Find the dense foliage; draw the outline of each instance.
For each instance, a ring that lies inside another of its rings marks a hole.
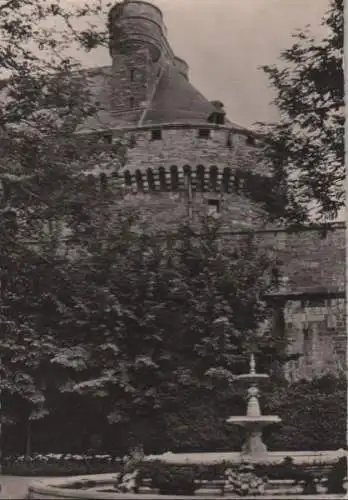
[[[199,391],[185,391],[186,395],[179,398],[169,411],[156,418],[147,417],[135,419],[131,422],[112,426],[108,425],[103,405],[94,405],[89,398],[78,399],[73,395],[67,400],[58,398],[59,407],[53,406],[50,414],[38,423],[33,422],[31,430],[32,442],[32,451],[49,452],[66,452],[83,453],[86,449],[96,454],[107,451],[119,456],[126,452],[130,445],[143,441],[146,452],[162,453],[169,450],[175,452],[210,451],[227,451],[240,449],[244,435],[225,423],[228,416],[245,413],[246,403],[243,397],[232,384],[229,390],[221,387],[215,393]],[[289,386],[273,382],[265,392],[261,402],[263,412],[280,416],[283,423],[265,432],[265,441],[269,449],[281,451],[288,450],[332,450],[346,447],[346,399],[345,380],[326,379],[309,382],[302,381]],[[24,453],[27,431],[26,423],[23,417],[21,424],[5,427],[3,436],[4,454]]]
[[[114,151],[101,152],[96,139],[88,150],[81,142],[72,140],[72,134],[83,121],[95,111],[86,81],[77,63],[65,54],[74,35],[65,28],[75,16],[61,7],[60,2],[36,0],[7,0],[0,5],[0,76],[5,77],[0,86],[1,111],[0,116],[1,149],[0,176],[0,336],[1,356],[0,373],[3,405],[5,409],[2,417],[6,422],[25,418],[30,428],[30,422],[42,417],[48,410],[44,408],[45,394],[52,386],[50,362],[58,347],[53,321],[47,323],[54,280],[62,284],[66,270],[66,248],[61,239],[69,228],[79,228],[80,233],[85,232],[86,221],[82,225],[81,203],[91,203],[96,190],[88,185],[86,172],[81,172],[81,164],[87,169],[98,163],[112,162],[117,167],[121,154],[115,163]]]
[[[280,415],[283,420],[279,432],[271,434],[269,442],[273,449],[280,450],[325,450],[346,448],[346,423],[347,403],[346,380],[344,375],[338,378],[328,375],[311,381],[304,380],[288,385],[289,384],[280,385],[275,391],[270,388],[264,399],[264,407],[267,412]]]
[[[84,258],[79,260],[57,256],[48,262],[40,261],[24,266],[20,273],[21,281],[8,280],[4,302],[3,316],[9,324],[12,319],[13,334],[3,336],[3,391],[5,415],[11,419],[11,409],[22,403],[22,417],[33,411],[53,411],[63,404],[94,406],[112,423],[141,441],[148,432],[145,422],[161,421],[163,430],[170,424],[163,419],[177,410],[181,394],[200,394],[208,399],[219,384],[231,383],[234,373],[246,367],[246,355],[251,345],[268,362],[269,343],[274,344],[269,331],[257,334],[259,327],[268,316],[269,311],[259,295],[273,283],[273,264],[247,239],[226,247],[220,247],[215,224],[208,225],[204,234],[197,235],[187,228],[167,239],[144,236],[125,223],[121,232],[120,226],[99,244],[80,241],[79,250],[85,252]],[[80,403],[72,403],[74,394]]]
[[[303,222],[308,218],[333,219],[344,205],[344,90],[343,67],[343,0],[331,0],[329,9],[323,20],[323,37],[319,40],[312,36],[309,28],[294,35],[295,41],[291,47],[281,53],[279,65],[264,66],[263,69],[268,77],[276,95],[274,102],[281,114],[280,122],[262,125],[260,132],[268,137],[261,152],[262,156],[273,173],[274,190],[287,193],[287,206],[273,215],[295,222]]]

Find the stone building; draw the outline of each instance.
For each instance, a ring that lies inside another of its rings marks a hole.
[[[254,133],[230,121],[226,115],[223,104],[218,100],[210,102],[190,83],[188,64],[175,55],[169,43],[162,12],[149,2],[138,0],[125,0],[111,8],[109,18],[111,66],[87,70],[91,91],[98,104],[99,113],[85,121],[78,133],[96,135],[107,145],[117,141],[121,137],[127,141],[126,161],[123,166],[112,172],[123,205],[141,207],[143,225],[164,228],[188,218],[193,224],[200,215],[214,214],[220,218],[230,237],[248,231],[253,231],[261,246],[275,252],[282,262],[283,286],[269,299],[274,307],[273,329],[278,334],[286,336],[291,342],[291,350],[302,353],[302,358],[287,367],[289,377],[312,376],[327,370],[336,371],[345,368],[345,266],[344,257],[345,237],[344,224],[336,223],[324,238],[320,227],[305,228],[294,233],[280,226],[266,227],[264,213],[260,205],[243,195],[251,176],[265,175],[264,168],[255,158],[258,140]]]

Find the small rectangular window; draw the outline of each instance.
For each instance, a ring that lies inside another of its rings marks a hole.
[[[199,129],[198,135],[200,137],[198,138],[207,139],[210,137],[210,129],[205,129],[206,128],[202,129]]]
[[[252,136],[247,136],[246,140],[246,144],[250,146],[256,146],[256,141],[254,137]]]
[[[155,129],[151,131],[151,139],[152,141],[161,140],[162,138],[162,133],[161,129]]]
[[[132,83],[135,79],[135,69],[131,69],[130,72],[130,80]]]
[[[216,199],[209,199],[208,202],[208,215],[212,215],[219,214],[221,209],[220,202],[220,200]]]
[[[217,113],[216,116],[216,124],[221,124],[221,125],[225,124],[225,113]]]
[[[105,144],[112,144],[113,138],[112,133],[106,133],[101,136],[102,143],[103,142]]]

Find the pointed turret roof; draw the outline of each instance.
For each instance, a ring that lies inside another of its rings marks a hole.
[[[203,96],[181,72],[172,64],[166,63],[162,71],[151,98],[142,108],[119,112],[113,108],[112,100],[113,84],[111,67],[92,68],[86,71],[93,97],[98,106],[98,111],[95,116],[88,118],[81,129],[90,129],[94,130],[153,125],[176,124],[209,125],[209,117],[217,110],[216,105]],[[224,123],[234,129],[246,130],[245,128],[230,121],[226,118]]]

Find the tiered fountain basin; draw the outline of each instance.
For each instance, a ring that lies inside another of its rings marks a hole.
[[[248,500],[264,499],[275,500],[322,500],[326,499],[335,500],[346,498],[345,494],[327,494],[324,486],[318,489],[318,493],[313,495],[304,495],[299,492],[297,487],[291,486],[289,480],[277,481],[269,481],[269,491],[266,490],[262,496],[245,496],[241,497],[234,494],[226,494],[222,496],[219,488],[213,485],[209,485],[196,491],[193,496],[173,495],[161,495],[147,488],[142,488],[138,494],[118,493],[112,490],[118,474],[99,474],[95,475],[76,476],[67,478],[50,478],[34,481],[29,485],[27,499],[35,500],[42,499],[53,499],[138,500],[215,500],[223,498],[227,500],[234,500],[241,498]],[[348,453],[342,449],[334,451],[300,452],[269,452],[263,458],[262,463],[275,465],[281,464],[286,457],[291,456],[296,465],[300,465],[307,470],[316,471],[319,475],[325,473],[342,457],[348,457]],[[174,465],[213,465],[224,461],[237,465],[242,462],[260,463],[260,460],[254,457],[246,457],[238,452],[214,453],[200,453],[176,454],[168,452],[162,455],[154,455],[146,457],[146,461],[158,460]]]

